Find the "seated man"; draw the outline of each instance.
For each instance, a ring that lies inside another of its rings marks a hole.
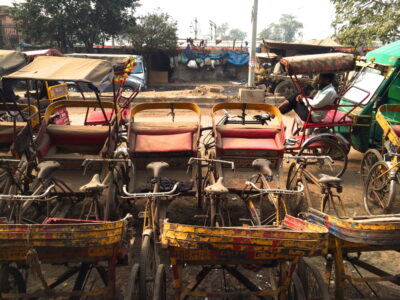
[[[337,94],[332,84],[334,80],[335,75],[332,73],[322,73],[318,75],[317,83],[318,87],[318,91],[314,97],[315,98],[307,98],[310,107],[315,108],[321,108],[325,106],[332,105],[336,98]],[[301,94],[296,94],[286,100],[278,107],[281,113],[285,114],[292,110],[294,110],[301,119],[301,120],[306,121],[309,113],[309,108],[306,101]],[[327,110],[317,110],[312,112],[310,122],[320,122],[324,118],[327,113]]]

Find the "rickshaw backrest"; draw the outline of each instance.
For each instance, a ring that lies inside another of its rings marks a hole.
[[[145,103],[139,104],[132,108],[131,113],[131,120],[128,132],[128,140],[130,155],[132,158],[137,157],[150,157],[154,156],[161,157],[189,157],[197,155],[200,132],[200,123],[201,113],[199,108],[196,104],[190,103]],[[143,111],[151,112],[153,110],[170,110],[169,115],[173,116],[172,122],[136,122],[137,114]],[[190,111],[196,114],[197,122],[191,122],[175,121],[175,116],[176,110]]]
[[[178,123],[155,123],[150,125],[149,123],[135,123],[131,125],[129,133],[129,148],[132,156],[144,156],[160,154],[191,156],[197,151],[199,126],[197,123],[187,123],[180,122]]]

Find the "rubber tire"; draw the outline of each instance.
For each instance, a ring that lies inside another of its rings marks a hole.
[[[154,292],[153,295],[153,300],[166,300],[167,298],[167,282],[165,266],[163,264],[159,264],[157,270],[155,280]]]
[[[129,274],[128,281],[124,296],[124,300],[133,300],[140,299],[139,296],[139,270],[140,268],[138,263],[137,263],[133,265]]]
[[[312,207],[311,199],[309,193],[307,180],[305,180],[303,175],[300,175],[302,179],[295,182],[293,178],[296,174],[295,174],[297,166],[296,162],[292,162],[289,168],[287,176],[286,189],[295,190],[293,189],[297,188],[299,183],[303,184],[304,189],[303,194],[293,195],[288,195],[286,199],[290,199],[286,202],[288,209],[290,209],[289,214],[296,216],[300,213],[306,211],[310,207]],[[288,203],[289,202],[293,202],[290,200],[296,196],[296,204]]]
[[[156,272],[155,267],[156,263],[155,260],[154,245],[152,239],[150,235],[146,235],[142,237],[142,242],[139,261],[139,285],[140,299],[150,299],[154,292],[154,277],[153,278],[153,288],[147,293],[148,289],[147,276],[149,271],[153,273],[153,277]],[[155,269],[151,270],[152,266]]]
[[[9,266],[10,265],[4,265],[0,267],[0,293],[4,292],[8,293],[10,291],[3,290],[3,286],[2,286],[8,277],[8,276],[12,276],[14,279],[18,293],[26,293],[26,284],[24,280],[22,275],[17,268]]]
[[[360,171],[362,179],[364,186],[365,186],[368,176],[370,170],[375,163],[379,161],[383,161],[383,157],[381,153],[376,149],[368,149],[368,151],[364,153],[361,163],[361,171]]]
[[[323,138],[318,138],[311,140],[303,145],[302,146],[300,150],[298,155],[301,156],[312,144],[317,143],[329,144],[333,147],[335,147],[337,151],[340,151],[343,159],[342,164],[343,162],[343,167],[335,172],[330,173],[326,172],[324,172],[328,175],[336,177],[341,177],[344,173],[346,170],[348,162],[348,158],[346,152],[346,151],[342,145],[336,140],[330,138],[322,137]],[[308,155],[314,155],[318,156],[316,155],[318,154],[312,153]],[[314,174],[312,175],[316,176],[319,174]],[[335,161],[337,159],[331,158]],[[328,155],[324,153],[323,153],[323,155]]]
[[[293,95],[296,91],[291,82],[292,81],[286,80],[284,80],[277,84],[274,90],[274,96],[282,96],[286,98],[286,99]]]
[[[380,161],[380,162],[375,163],[372,167],[368,175],[364,190],[364,194],[363,198],[364,202],[364,206],[366,211],[369,215],[375,215],[370,210],[368,206],[368,198],[367,196],[370,184],[375,178],[376,169],[380,167],[384,167],[387,171],[390,168],[388,164],[384,161]],[[391,209],[396,195],[396,180],[392,179],[389,184],[387,193],[388,195],[386,203],[386,210],[378,214],[389,214],[391,213]],[[384,184],[385,187],[387,187],[387,184]]]
[[[316,268],[312,265],[310,260],[306,258],[301,258],[299,263],[297,272],[302,284],[306,298],[307,299],[329,300],[330,298],[327,284],[325,283],[321,274]],[[311,286],[309,286],[309,280],[307,280],[312,278],[318,290],[316,290],[317,294],[312,294]]]

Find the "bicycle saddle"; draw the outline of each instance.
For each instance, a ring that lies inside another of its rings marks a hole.
[[[108,187],[107,186],[101,183],[100,179],[99,174],[95,174],[89,183],[80,187],[80,191],[86,192],[95,191],[102,191],[104,188]]]
[[[338,185],[342,183],[342,179],[337,177],[330,176],[325,174],[320,174],[319,177],[320,177],[318,181],[320,183],[330,185]]]
[[[162,170],[169,167],[169,164],[165,162],[151,162],[145,167],[149,170],[152,170],[153,172],[153,177],[157,178]]]
[[[40,163],[39,163],[37,167],[39,169],[38,174],[38,179],[44,179],[48,177],[55,171],[60,168],[60,164],[58,162],[54,161],[45,161]]]
[[[229,192],[227,188],[223,185],[222,180],[223,182],[223,177],[219,177],[216,183],[208,186],[204,189],[205,193],[209,193],[220,194],[227,193]]]
[[[271,169],[270,168],[271,163],[269,160],[265,159],[255,159],[252,163],[252,167],[263,174],[265,176],[273,177],[273,173]]]

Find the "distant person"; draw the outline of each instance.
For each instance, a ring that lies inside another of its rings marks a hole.
[[[335,76],[333,73],[322,73],[318,75],[317,81],[317,85],[318,91],[313,98],[307,98],[309,104],[311,108],[321,108],[330,105],[334,104],[337,94],[335,89],[332,83],[333,83]],[[282,114],[286,114],[292,110],[294,110],[301,119],[301,120],[306,121],[310,110],[308,106],[306,101],[301,94],[298,93],[293,95],[288,99],[283,102],[278,108]],[[316,110],[311,112],[311,118],[308,122],[321,122],[324,117],[326,116],[327,112],[326,110]]]

